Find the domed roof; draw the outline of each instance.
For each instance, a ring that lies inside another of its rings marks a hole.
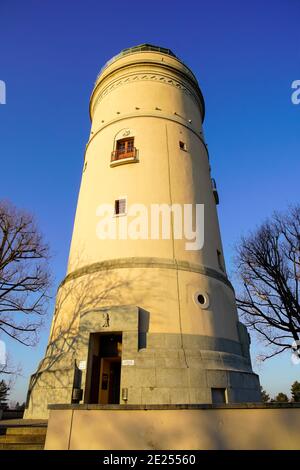
[[[102,68],[100,73],[109,65],[115,61],[115,60],[130,54],[140,52],[157,52],[165,54],[173,57],[179,60],[180,60],[170,49],[145,43],[130,48],[126,48],[124,49],[118,54],[114,56],[109,60],[108,60]]]
[[[126,55],[134,52],[147,51],[153,51],[158,52],[172,56],[177,58],[176,56],[170,49],[145,43],[140,45],[139,45],[129,48],[124,49],[120,52],[120,56]]]

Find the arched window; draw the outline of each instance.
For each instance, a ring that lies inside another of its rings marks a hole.
[[[127,129],[123,129],[117,133],[114,140],[114,148],[111,155],[111,166],[114,166],[118,164],[124,163],[137,162],[138,160],[138,152],[135,146],[135,134],[133,130]]]

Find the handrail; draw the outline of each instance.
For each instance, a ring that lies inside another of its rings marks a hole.
[[[134,146],[132,149],[132,150],[125,152],[122,150],[114,150],[111,154],[111,161],[113,161],[130,158],[135,159],[137,156],[137,150]]]

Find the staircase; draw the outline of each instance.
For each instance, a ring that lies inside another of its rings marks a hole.
[[[25,425],[20,424],[16,425],[6,424],[8,425],[3,425],[0,420],[0,450],[43,450],[44,448],[45,441],[47,429],[47,424],[43,423],[36,425],[29,424]]]

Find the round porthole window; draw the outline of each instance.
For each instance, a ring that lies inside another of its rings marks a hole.
[[[196,292],[194,296],[194,299],[195,303],[203,309],[204,309],[208,308],[209,304],[209,298],[207,293],[203,292]]]

